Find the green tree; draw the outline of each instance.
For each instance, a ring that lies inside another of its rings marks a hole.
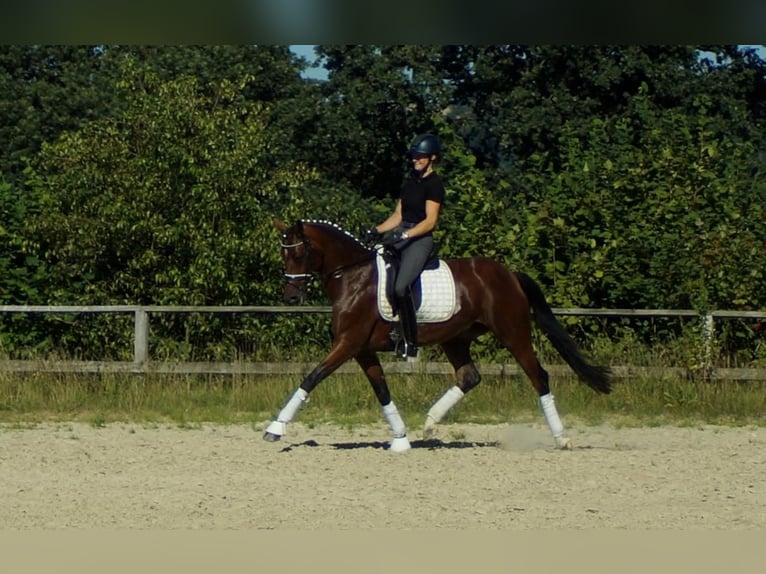
[[[703,110],[690,116],[678,111],[655,110],[650,107],[643,111],[647,127],[639,131],[626,119],[609,122],[594,119],[589,134],[583,140],[581,131],[565,129],[559,143],[560,156],[555,160],[561,167],[543,181],[530,176],[528,181],[544,185],[529,185],[528,208],[535,213],[527,241],[539,247],[537,267],[554,280],[559,300],[566,304],[610,307],[709,308],[757,308],[763,304],[762,290],[764,259],[766,187],[761,177],[765,167],[759,160],[753,143],[735,140],[730,133],[717,132]],[[743,259],[753,264],[742,265]]]
[[[125,104],[122,93],[114,90],[115,83],[122,75],[121,67],[129,60],[135,68],[153,72],[160,80],[170,80],[183,76],[194,76],[202,86],[224,79],[235,82],[246,74],[253,78],[244,88],[243,96],[252,101],[280,103],[292,98],[306,87],[299,77],[304,64],[285,46],[273,45],[231,46],[187,46],[93,45],[85,46],[31,45],[7,45],[0,47],[0,170],[9,182],[15,182],[25,167],[25,158],[32,159],[44,141],[53,142],[63,131],[75,131],[89,121],[121,112]]]
[[[0,169],[8,182],[15,183],[20,179],[27,160],[35,155],[44,141],[52,141],[65,130],[75,130],[89,121],[109,114],[117,105],[112,95],[112,87],[117,76],[115,67],[110,68],[102,52],[93,46],[4,45],[0,49]]]
[[[397,196],[406,164],[405,153],[412,138],[418,133],[434,129],[434,119],[445,104],[444,89],[437,80],[438,47],[361,45],[347,46],[324,45],[318,47],[318,53],[329,73],[329,80],[318,86],[320,91],[314,111],[307,117],[302,135],[303,160],[310,162],[330,180],[347,183],[365,197],[389,198]]]
[[[120,87],[129,92],[127,109],[121,116],[92,122],[77,132],[66,133],[56,144],[44,144],[31,186],[40,203],[40,212],[28,221],[28,231],[39,253],[49,260],[54,299],[66,298],[86,302],[177,304],[235,304],[260,302],[274,294],[267,287],[276,260],[267,240],[271,222],[266,216],[275,205],[313,175],[303,166],[275,161],[273,150],[279,146],[268,129],[271,114],[265,105],[246,101],[242,95],[247,76],[239,86],[226,81],[203,87],[191,76],[162,83],[150,74],[140,74],[126,78]]]
[[[271,218],[283,203],[314,175],[303,165],[285,162],[274,150],[280,149],[278,135],[269,130],[271,113],[267,105],[246,100],[242,93],[250,78],[245,76],[238,85],[225,80],[202,87],[192,76],[163,82],[150,73],[128,73],[119,88],[127,93],[125,112],[119,116],[95,121],[78,131],[65,133],[55,144],[44,144],[29,184],[40,211],[27,220],[28,251],[49,263],[50,303],[99,304],[130,303],[180,305],[225,305],[274,303],[280,292],[280,268]]]

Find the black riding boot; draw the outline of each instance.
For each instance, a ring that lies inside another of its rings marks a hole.
[[[416,316],[413,299],[409,293],[402,297],[398,297],[396,302],[400,321],[402,338],[396,348],[396,352],[401,358],[416,357],[418,352],[417,345],[417,327]]]

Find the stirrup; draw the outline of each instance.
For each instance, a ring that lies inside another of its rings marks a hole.
[[[395,353],[399,358],[406,359],[410,357],[417,357],[418,353],[418,349],[416,345],[409,343],[406,339],[402,337],[397,342],[395,346]]]

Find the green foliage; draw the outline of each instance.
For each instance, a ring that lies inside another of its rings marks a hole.
[[[0,49],[0,213],[0,298],[7,303],[278,304],[281,300],[281,267],[272,217],[332,220],[353,233],[382,219],[391,209],[407,164],[403,152],[414,134],[428,129],[443,137],[445,151],[440,170],[447,182],[447,201],[437,233],[443,256],[487,255],[537,278],[555,306],[763,309],[766,233],[764,61],[733,46],[385,46],[320,46],[317,52],[330,73],[328,82],[301,81],[301,64],[285,46],[253,46],[7,46]],[[294,317],[288,321],[169,315],[153,325],[154,353],[164,357],[254,357],[294,343],[289,333],[303,331],[312,344],[322,342],[322,318]],[[73,316],[50,318],[3,316],[0,343],[6,353],[60,352],[72,356],[129,356],[130,325],[124,318]],[[721,350],[740,362],[749,353],[756,361],[762,334],[729,327],[720,334]],[[639,326],[639,340],[678,335],[679,329],[660,334]],[[480,342],[481,352],[494,352],[490,343]],[[316,290],[311,302],[325,302]]]
[[[2,45],[0,49],[0,141],[4,143],[0,158],[0,171],[11,182],[19,180],[27,161],[37,154],[43,142],[52,142],[65,131],[76,131],[92,120],[119,114],[125,107],[125,99],[113,87],[122,75],[123,62],[129,61],[141,70],[155,74],[162,82],[192,75],[203,86],[223,80],[234,82],[249,74],[251,81],[242,89],[245,99],[279,104],[286,99],[293,99],[304,86],[299,77],[300,64],[285,46],[252,45],[232,46],[202,46],[74,45]]]
[[[25,254],[23,248],[24,239],[20,231],[26,219],[34,208],[27,197],[16,187],[0,180],[0,303],[12,304],[18,301],[36,302],[39,298],[38,288],[45,270],[43,261],[32,255]]]
[[[53,139],[66,130],[75,131],[91,120],[109,114],[116,106],[111,89],[116,78],[116,68],[110,65],[103,51],[91,46],[2,45],[0,49],[0,140],[3,150],[0,154],[0,170],[10,182],[20,183],[25,165],[39,150],[42,143]]]
[[[610,125],[596,119],[586,139],[565,132],[560,147],[562,154],[561,165],[540,204],[540,213],[545,215],[540,241],[547,240],[552,247],[547,276],[557,278],[559,270],[565,276],[571,293],[562,300],[567,304],[613,307],[718,308],[757,308],[762,302],[763,269],[766,265],[763,225],[758,224],[766,219],[766,197],[755,150],[750,143],[733,141],[728,135],[709,131],[705,117],[664,111],[652,123],[652,129],[638,132],[623,120]],[[753,263],[742,266],[742,257]]]
[[[280,292],[278,250],[274,249],[272,218],[276,207],[314,176],[305,166],[276,159],[273,152],[278,143],[268,130],[269,110],[265,105],[246,101],[241,95],[247,76],[239,86],[226,81],[204,87],[191,77],[161,83],[150,74],[131,75],[130,69],[120,87],[128,92],[126,112],[118,117],[96,121],[77,132],[65,134],[57,142],[44,145],[29,183],[38,203],[38,211],[25,222],[29,252],[49,262],[50,300],[80,304],[133,303],[179,305],[273,304]]]
[[[19,188],[0,180],[0,304],[15,304],[22,302],[29,304],[40,303],[47,273],[45,262],[33,254],[24,251],[24,238],[21,230],[27,217],[33,212],[34,206],[27,196],[20,192]],[[40,343],[41,333],[46,332],[45,320],[26,316],[2,314],[0,318],[0,354],[21,346],[35,346]]]
[[[225,81],[204,91],[192,77],[162,83],[147,76],[126,79],[121,88],[132,91],[127,111],[119,117],[91,123],[79,132],[66,134],[57,143],[44,145],[31,186],[40,203],[39,212],[27,222],[27,232],[37,253],[50,262],[54,299],[84,302],[122,302],[164,304],[256,304],[273,299],[277,260],[272,246],[271,212],[281,196],[290,194],[313,175],[304,166],[274,161],[270,152],[275,146],[273,135],[266,130],[270,113],[265,106],[244,101],[239,92],[241,88]]]
[[[406,154],[410,142],[416,134],[434,129],[433,119],[446,103],[449,90],[438,67],[439,48],[426,46],[324,45],[319,47],[318,52],[329,72],[329,80],[320,87],[321,106],[315,107],[304,124],[298,153],[334,182],[344,182],[365,196],[381,199],[398,197],[402,176],[408,168]]]

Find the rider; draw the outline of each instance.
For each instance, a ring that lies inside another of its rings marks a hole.
[[[401,188],[400,197],[392,214],[384,221],[367,232],[368,237],[375,238],[388,231],[393,233],[384,243],[399,252],[401,260],[394,286],[395,303],[400,320],[403,345],[397,347],[398,354],[403,358],[417,356],[417,326],[414,305],[410,287],[419,276],[434,246],[432,233],[438,221],[440,210],[445,198],[445,190],[441,177],[433,170],[440,157],[441,149],[439,138],[432,134],[421,134],[414,138],[408,151],[412,164],[412,176],[405,181]]]

